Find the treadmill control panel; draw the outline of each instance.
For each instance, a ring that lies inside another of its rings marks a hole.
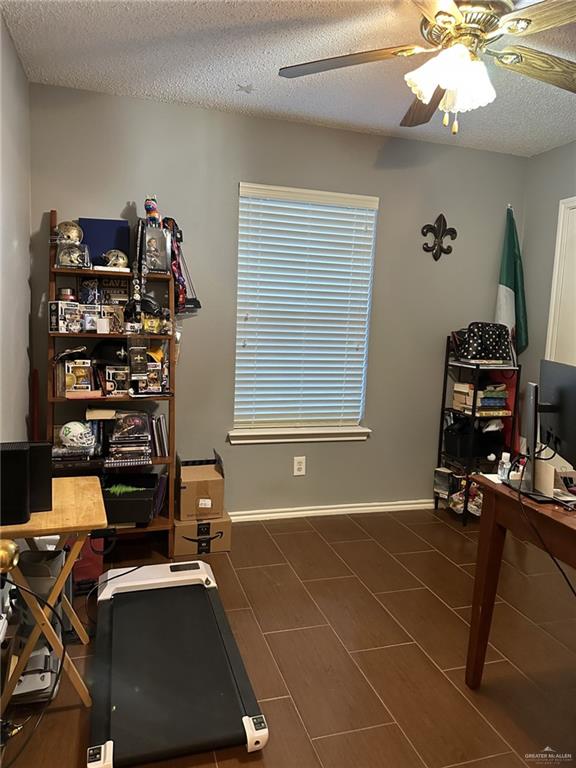
[[[242,719],[246,734],[246,745],[248,753],[260,750],[267,744],[269,735],[267,723],[262,713],[252,716],[245,715]]]
[[[113,768],[113,741],[108,741],[104,744],[89,747],[87,751],[87,768]]]
[[[256,731],[263,730],[267,728],[267,724],[265,719],[263,715],[258,715],[260,716],[252,717],[253,726]]]

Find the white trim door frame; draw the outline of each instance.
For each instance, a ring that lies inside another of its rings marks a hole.
[[[560,334],[570,334],[574,337],[574,329],[569,328],[562,330],[560,323],[561,319],[561,309],[570,305],[576,308],[576,295],[568,296],[569,284],[570,280],[568,275],[576,275],[576,250],[573,239],[575,237],[573,229],[576,225],[576,196],[560,200],[558,220],[554,267],[551,291],[545,357],[549,360],[556,360],[576,365],[576,360],[559,359],[563,356],[559,348]],[[576,314],[576,309],[571,310]]]

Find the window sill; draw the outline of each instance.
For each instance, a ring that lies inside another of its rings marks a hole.
[[[321,442],[366,441],[371,433],[371,429],[360,426],[350,426],[348,427],[300,427],[268,428],[236,428],[229,431],[228,436],[229,441],[232,445],[253,444],[288,443]]]

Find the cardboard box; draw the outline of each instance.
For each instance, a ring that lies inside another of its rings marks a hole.
[[[211,519],[220,517],[224,510],[224,479],[221,463],[210,464],[183,465],[181,469],[180,492],[180,500],[177,517],[182,521]]]
[[[175,521],[174,557],[179,557],[183,556],[194,557],[198,555],[227,551],[231,550],[231,521],[229,516],[225,511],[220,517],[208,520],[195,520],[191,522]]]

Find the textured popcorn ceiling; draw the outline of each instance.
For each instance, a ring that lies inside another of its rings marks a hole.
[[[398,125],[412,98],[401,76],[415,66],[415,59],[373,63],[290,81],[276,75],[280,66],[362,50],[421,41],[418,11],[410,0],[260,0],[183,0],[177,3],[172,0],[4,0],[0,5],[29,79],[33,82],[169,101],[185,102],[205,107],[334,126],[530,156],[576,139],[576,95],[488,65],[498,96],[494,104],[461,117],[461,134],[455,138],[441,126],[440,114],[427,126],[403,130]],[[523,39],[523,43],[576,60],[576,24]]]

